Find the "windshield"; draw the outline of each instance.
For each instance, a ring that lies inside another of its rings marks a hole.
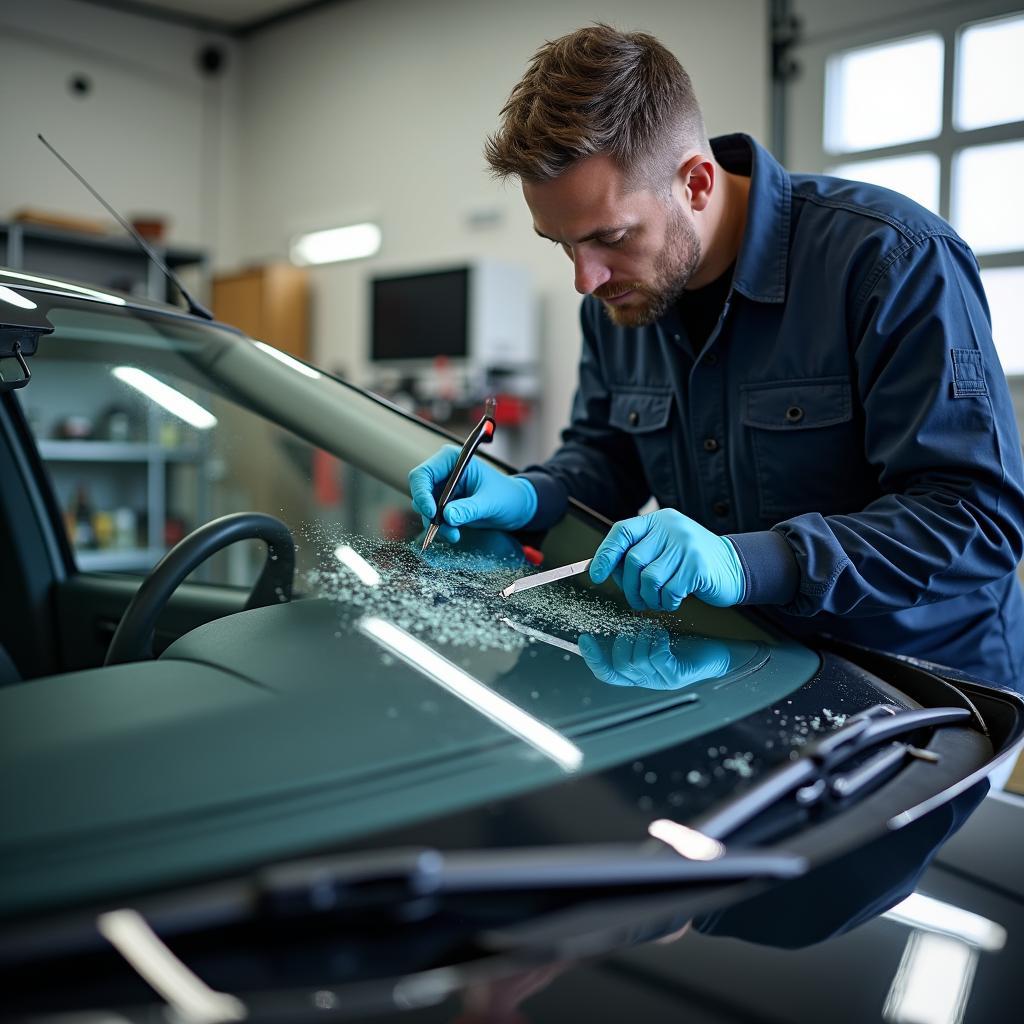
[[[297,544],[296,601],[209,621],[170,646],[160,663],[218,669],[230,676],[232,689],[176,681],[178,701],[120,708],[116,723],[88,709],[78,719],[50,721],[31,740],[39,758],[62,759],[84,794],[119,760],[139,774],[151,764],[156,787],[63,806],[59,822],[27,804],[22,828],[41,837],[63,829],[111,826],[209,808],[228,827],[263,801],[278,801],[290,828],[276,830],[264,850],[281,853],[345,839],[561,783],[580,786],[593,773],[615,768],[641,819],[657,813],[691,817],[868,705],[900,699],[865,680],[814,681],[820,658],[749,616],[690,600],[674,615],[633,612],[612,584],[594,588],[586,575],[501,598],[498,591],[538,566],[523,545],[539,547],[545,569],[591,556],[606,526],[578,510],[541,538],[471,530],[455,547],[438,541],[421,556],[422,529],[404,486],[408,471],[445,440],[438,432],[348,385],[223,327],[177,316],[54,298],[48,315],[56,330],[39,345],[31,386],[18,394],[60,502],[80,570],[145,573],[174,541],[214,517],[237,511],[266,511],[287,523]],[[255,542],[228,547],[195,572],[193,582],[247,590],[258,577],[266,549]],[[224,736],[245,737],[233,745],[229,772],[225,767]],[[181,774],[170,778],[160,765],[181,763]],[[596,815],[587,828],[599,837],[603,818]]]

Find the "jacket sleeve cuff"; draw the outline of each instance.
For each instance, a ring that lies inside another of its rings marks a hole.
[[[537,497],[537,506],[533,517],[521,528],[525,530],[546,530],[561,520],[565,515],[568,505],[568,490],[562,482],[548,473],[541,471],[529,471],[517,474],[518,478],[524,479],[534,486]]]
[[[790,603],[796,596],[799,584],[799,568],[794,554],[785,538],[773,530],[726,535],[737,551],[743,572],[745,589],[741,604],[764,605],[781,605]]]

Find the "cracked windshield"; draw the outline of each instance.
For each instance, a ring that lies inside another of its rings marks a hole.
[[[372,727],[368,750],[462,752],[482,743],[538,780],[618,765],[651,791],[641,798],[666,812],[701,806],[781,761],[866,706],[891,701],[869,684],[848,684],[824,706],[816,694],[817,655],[746,616],[687,600],[676,614],[633,612],[613,582],[594,586],[586,573],[502,596],[512,582],[592,555],[604,533],[573,514],[545,536],[516,537],[497,531],[464,529],[458,544],[439,537],[422,553],[423,524],[400,480],[414,462],[406,459],[398,470],[370,420],[379,419],[396,444],[422,429],[331,378],[262,346],[215,329],[57,308],[49,313],[57,331],[40,350],[33,387],[20,400],[42,447],[79,565],[84,569],[143,574],[180,538],[212,518],[239,511],[268,512],[288,524],[296,544],[295,600],[283,608],[261,609],[267,628],[243,653],[219,643],[215,659],[279,693],[293,683],[273,668],[275,655],[291,657],[297,679],[321,680],[334,694],[347,677],[373,680],[359,692],[359,713]],[[267,550],[259,542],[243,542],[219,552],[194,573],[189,582],[248,589],[259,575]],[[79,440],[121,458],[86,485]],[[658,766],[656,751],[687,740],[688,761]],[[73,379],[81,407],[60,416],[52,396],[67,392]],[[341,417],[352,404],[364,403],[365,438]],[[420,442],[438,448],[444,439],[427,437]],[[201,509],[199,518],[187,519],[184,509]]]

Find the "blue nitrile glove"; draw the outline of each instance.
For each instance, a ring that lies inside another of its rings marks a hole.
[[[527,479],[504,475],[480,459],[472,457],[452,497],[444,509],[445,525],[440,526],[439,535],[448,542],[457,542],[460,535],[458,526],[515,530],[529,522],[535,516],[538,501],[535,489]],[[428,526],[436,511],[436,502],[459,456],[459,449],[452,445],[446,445],[438,452],[412,470],[408,476],[414,509],[423,517],[424,527]]]
[[[728,539],[720,537],[674,509],[662,510],[618,522],[613,526],[593,557],[589,571],[592,580],[599,584],[612,576],[621,587],[628,602],[635,609],[674,611],[691,594],[713,607],[726,607],[739,603],[743,599],[745,587],[742,567],[735,549]]]
[[[608,684],[618,686],[636,686],[658,690],[675,690],[697,681],[720,678],[729,672],[732,666],[732,659],[728,643],[720,640],[693,636],[679,638],[671,647],[668,631],[660,628],[651,631],[645,631],[635,637],[616,636],[609,656],[601,642],[590,634],[580,635],[578,643],[582,656],[595,677]]]

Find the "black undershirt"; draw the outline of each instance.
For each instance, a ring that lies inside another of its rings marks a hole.
[[[717,279],[705,286],[698,289],[684,291],[677,303],[678,312],[689,341],[690,356],[696,356],[702,349],[717,323],[720,316],[730,289],[735,266],[733,263]]]

